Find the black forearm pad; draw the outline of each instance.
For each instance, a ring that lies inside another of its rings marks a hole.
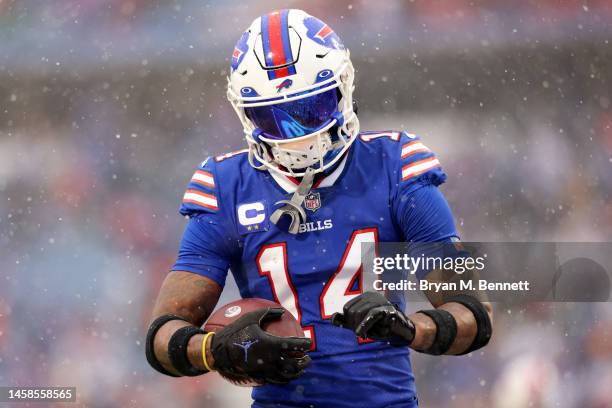
[[[436,326],[436,333],[434,341],[428,349],[423,351],[425,353],[435,355],[440,355],[446,353],[455,340],[457,333],[457,325],[454,316],[446,310],[438,309],[433,309],[431,310],[421,310],[417,313],[422,313],[430,317],[434,322]]]
[[[477,324],[477,333],[472,343],[468,349],[457,355],[464,355],[481,348],[487,345],[492,335],[492,324],[488,313],[483,304],[479,300],[472,296],[466,295],[457,295],[445,299],[445,303],[455,302],[461,304],[470,310],[474,316]]]
[[[146,358],[152,368],[161,373],[170,376],[175,377],[179,377],[165,369],[157,359],[154,352],[154,340],[158,330],[166,323],[173,320],[185,320],[178,316],[170,314],[166,314],[159,317],[154,320],[149,327],[146,338],[145,350],[146,354]]]
[[[201,370],[194,367],[189,360],[187,353],[187,348],[190,338],[197,334],[204,334],[205,332],[200,328],[193,326],[186,326],[177,330],[172,336],[168,345],[168,357],[176,371],[185,376],[195,376],[203,374],[207,372],[206,370]]]

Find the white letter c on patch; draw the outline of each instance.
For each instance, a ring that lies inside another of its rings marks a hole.
[[[255,203],[244,204],[239,206],[237,210],[238,218],[240,224],[245,226],[262,223],[265,219],[265,207],[263,203],[259,202],[253,202]]]

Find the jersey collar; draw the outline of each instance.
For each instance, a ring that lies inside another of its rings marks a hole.
[[[347,160],[348,154],[345,154],[344,157],[332,172],[328,175],[316,181],[313,185],[312,189],[328,187],[332,186],[341,175]],[[284,175],[270,170],[269,172],[278,185],[289,194],[295,192],[300,182],[293,177]]]

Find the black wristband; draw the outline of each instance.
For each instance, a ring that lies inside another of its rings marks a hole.
[[[472,296],[466,295],[457,295],[445,299],[446,304],[447,303],[453,302],[461,304],[470,310],[474,316],[477,324],[477,333],[472,343],[468,349],[457,355],[463,355],[484,347],[489,341],[492,335],[492,324],[488,313],[483,304],[479,300]]]
[[[175,331],[168,344],[168,357],[176,371],[185,376],[197,376],[209,372],[206,370],[201,370],[194,367],[188,359],[187,348],[189,341],[194,335],[206,333],[201,329],[194,326],[185,326]]]
[[[436,326],[436,333],[435,338],[432,344],[428,349],[422,352],[433,355],[440,355],[446,353],[453,343],[457,334],[457,325],[454,316],[446,310],[438,309],[433,309],[431,310],[421,310],[417,313],[422,313],[430,317],[434,322]]]
[[[161,373],[173,377],[179,377],[165,369],[157,359],[154,352],[154,340],[158,330],[166,323],[173,320],[180,320],[184,321],[184,319],[178,316],[170,314],[166,314],[155,319],[150,325],[147,333],[145,347],[146,358],[152,368]]]

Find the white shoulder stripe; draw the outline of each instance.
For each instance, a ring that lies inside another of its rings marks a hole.
[[[196,171],[191,180],[192,182],[210,187],[214,187],[215,186],[214,179],[211,173],[206,172],[206,171],[199,170],[197,171]]]
[[[419,141],[413,141],[403,146],[401,152],[401,159],[404,159],[416,153],[430,151],[429,148]]]
[[[218,205],[216,197],[214,195],[206,194],[206,193],[191,189],[188,189],[185,193],[183,197],[183,203],[190,203],[200,205],[204,207],[216,210],[218,209]]]
[[[402,169],[402,182],[410,178],[421,174],[427,171],[440,165],[439,160],[435,156],[430,158],[418,161],[405,166]]]

